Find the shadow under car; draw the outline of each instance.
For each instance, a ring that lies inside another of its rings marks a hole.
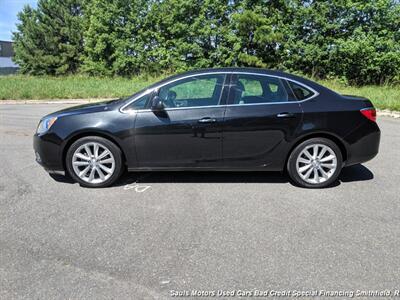
[[[112,186],[121,186],[134,183],[284,183],[291,182],[288,176],[282,172],[264,172],[260,171],[254,172],[240,172],[236,171],[232,172],[220,171],[156,171],[152,172],[127,172]],[[337,186],[342,182],[349,182],[364,181],[373,179],[374,175],[368,168],[360,164],[355,165],[343,168],[337,182],[330,186],[331,187]],[[74,183],[74,181],[68,176],[49,174],[55,181],[65,183]]]

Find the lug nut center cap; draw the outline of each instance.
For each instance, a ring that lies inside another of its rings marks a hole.
[[[312,162],[312,166],[316,168],[319,168],[320,166],[320,162],[317,160],[313,160]]]

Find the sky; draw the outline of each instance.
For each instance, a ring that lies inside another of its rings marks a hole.
[[[36,8],[37,0],[0,0],[0,40],[11,41],[12,35],[12,31],[16,31],[16,27],[15,25],[17,21],[17,16],[18,12],[22,10],[26,4]]]

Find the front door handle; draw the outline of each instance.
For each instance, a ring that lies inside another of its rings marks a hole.
[[[216,119],[208,117],[204,117],[206,118],[199,119],[198,122],[199,123],[215,123],[216,121]]]
[[[282,112],[284,113],[280,113],[276,115],[278,118],[291,118],[295,117],[295,114],[286,112]]]

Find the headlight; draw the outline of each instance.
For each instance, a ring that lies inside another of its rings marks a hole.
[[[37,128],[37,133],[40,134],[45,132],[50,129],[53,124],[54,124],[57,119],[57,117],[49,117],[51,118],[46,118],[40,121],[40,122]]]

